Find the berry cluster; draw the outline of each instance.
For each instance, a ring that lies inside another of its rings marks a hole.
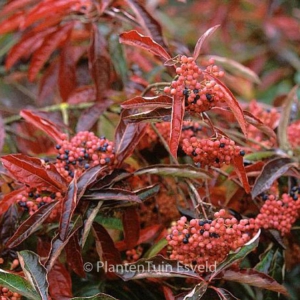
[[[77,133],[70,141],[64,140],[61,145],[56,145],[57,154],[56,167],[57,169],[63,177],[64,177],[70,182],[74,176],[74,172],[76,169],[77,174],[80,175],[87,169],[96,165],[112,165],[115,156],[114,153],[114,147],[113,142],[109,141],[104,136],[99,138],[95,136],[93,132],[84,131]]]
[[[35,212],[41,207],[46,204],[52,202],[56,200],[60,201],[63,199],[63,195],[60,192],[54,193],[48,191],[43,189],[30,188],[28,187],[23,193],[18,195],[17,198],[17,202],[20,207],[25,211],[28,211],[31,216],[34,212]],[[55,214],[54,210],[51,214]]]
[[[290,124],[287,130],[288,139],[290,144],[291,144],[292,148],[296,148],[300,146],[300,120],[297,121]]]
[[[205,272],[205,267],[209,267],[219,263],[224,260],[230,251],[234,251],[249,241],[255,233],[255,228],[254,219],[243,219],[239,221],[235,218],[226,218],[226,213],[224,209],[219,210],[221,211],[214,213],[214,220],[203,220],[193,219],[188,222],[186,217],[182,217],[171,229],[171,233],[167,236],[168,244],[172,247],[172,251],[170,258],[181,262],[186,265],[198,266],[195,270]]]
[[[19,300],[21,299],[21,295],[15,292],[10,291],[8,288],[1,286],[0,287],[0,300]]]
[[[212,166],[220,168],[225,164],[229,165],[232,161],[233,157],[239,155],[244,156],[245,153],[239,146],[235,145],[235,142],[224,136],[219,136],[215,138],[205,139],[200,139],[196,137],[192,136],[191,138],[184,139],[182,145],[182,149],[187,155],[191,156],[193,160],[199,167]]]
[[[124,263],[131,263],[135,262],[140,258],[142,254],[144,249],[142,249],[144,248],[140,245],[135,248],[126,251],[126,255],[127,257],[125,261],[122,262]]]
[[[209,110],[220,102],[224,102],[224,94],[219,84],[208,75],[212,75],[215,77],[221,77],[224,75],[224,71],[219,71],[219,68],[215,65],[213,60],[210,60],[208,65],[204,71],[197,65],[193,57],[180,56],[180,66],[176,68],[177,80],[172,81],[171,86],[164,89],[164,93],[174,96],[184,97],[186,109],[195,112],[200,113]]]
[[[291,194],[283,194],[281,200],[276,200],[273,195],[265,196],[266,200],[264,204],[261,208],[259,213],[255,220],[255,224],[256,228],[273,229],[279,230],[282,236],[290,232],[292,225],[296,220],[299,215],[300,203],[300,198],[298,195],[298,188],[296,187],[292,189]]]
[[[270,127],[271,129],[275,129],[277,127],[279,120],[280,115],[276,108],[266,109],[263,108],[258,102],[254,100],[250,102],[249,106],[249,110],[252,114],[253,115],[266,125]],[[247,127],[248,133],[248,138],[256,141],[264,146],[269,148],[273,146],[275,142],[274,140],[270,139],[270,136],[266,137],[259,129],[254,126],[250,124],[249,123]],[[261,147],[257,144],[252,143],[251,146],[259,151]]]

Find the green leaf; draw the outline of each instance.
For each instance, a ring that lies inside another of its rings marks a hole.
[[[164,248],[168,245],[168,241],[164,238],[165,239],[162,239],[158,242],[153,245],[145,254],[144,256],[145,258],[149,258],[154,256],[156,255]]]
[[[95,221],[103,226],[108,229],[114,229],[122,231],[123,229],[123,225],[121,219],[111,217],[107,217],[102,215],[98,215],[97,217],[96,215]]]
[[[276,156],[276,153],[273,151],[262,151],[260,152],[256,152],[248,154],[244,156],[244,160],[256,161],[260,161],[264,159],[270,158],[271,157]]]
[[[37,292],[34,290],[29,281],[28,281],[22,277],[14,274],[12,274],[1,269],[0,270],[0,285],[9,289],[10,291],[18,293],[28,298],[28,299],[39,300],[41,299]]]
[[[190,165],[154,165],[156,166],[147,167],[139,170],[135,172],[135,175],[149,174],[153,174],[165,176],[183,177],[186,178],[198,178],[206,180],[211,178],[211,174],[205,170],[203,169],[196,168]]]
[[[49,286],[47,278],[47,273],[45,267],[41,264],[40,259],[40,257],[35,253],[31,251],[25,250],[23,251],[18,252],[18,257],[22,268],[26,277],[35,289],[39,294],[42,300],[48,300],[48,288]]]
[[[256,270],[264,273],[268,274],[272,261],[274,257],[275,252],[274,248],[269,249],[269,247],[260,257],[260,261],[255,267]]]
[[[236,252],[229,254],[225,260],[218,265],[216,269],[210,276],[209,281],[210,281],[218,274],[222,271],[230,266],[237,261],[241,260],[242,259],[258,246],[260,233],[261,231],[259,230],[254,237]]]
[[[201,299],[205,292],[206,292],[208,285],[205,281],[202,282],[196,285],[192,291],[184,297],[184,300],[197,300]]]

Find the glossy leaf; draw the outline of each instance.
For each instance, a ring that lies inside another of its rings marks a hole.
[[[160,188],[160,186],[159,184],[155,184],[138,190],[135,190],[134,192],[139,198],[139,199],[143,201],[151,197],[152,197],[159,192]]]
[[[185,108],[184,110],[184,102],[182,97],[180,97],[176,94],[173,99],[172,114],[171,121],[170,138],[169,145],[170,149],[170,153],[174,156],[173,157],[177,158],[177,151],[181,135],[183,120]]]
[[[135,149],[139,141],[142,137],[146,129],[147,124],[137,123],[139,124],[131,124],[124,121],[124,119],[128,114],[127,110],[121,113],[121,119],[116,129],[115,134],[115,151],[116,159],[119,165],[128,157],[130,156]]]
[[[251,192],[252,198],[254,198],[264,191],[270,188],[274,181],[281,176],[291,168],[293,167],[297,167],[297,164],[287,157],[280,157],[269,161],[266,163],[258,177],[257,177],[252,190]]]
[[[75,234],[70,237],[68,242],[65,247],[66,257],[67,262],[71,270],[73,270],[76,274],[82,278],[85,278],[86,276],[83,266],[83,261],[82,254],[81,252],[83,247],[79,246],[78,230]],[[55,266],[57,264],[54,264],[54,268]]]
[[[225,270],[223,274],[223,279],[251,285],[256,287],[265,289],[288,296],[288,293],[285,287],[269,276],[264,273],[256,271],[257,270],[252,269],[230,270]]]
[[[40,208],[25,221],[20,225],[12,237],[7,241],[6,246],[12,248],[18,245],[38,229],[38,228],[47,218],[53,210],[58,204],[60,202],[51,202],[46,204]]]
[[[29,110],[23,110],[20,112],[20,116],[22,117],[28,122],[32,124],[46,133],[55,141],[58,143],[60,143],[65,139],[65,135],[56,124],[55,124],[49,120],[42,117],[37,114],[39,113]]]
[[[134,30],[131,31],[122,33],[119,39],[120,43],[138,47],[143,49],[153,54],[163,58],[166,60],[170,59],[171,57],[167,51],[159,44],[148,36],[145,36],[141,34]]]
[[[29,80],[33,81],[36,76],[48,59],[52,53],[66,38],[73,28],[74,24],[72,23],[68,23],[63,26],[59,28],[54,32],[49,34],[44,40],[42,44],[38,50],[33,54],[29,68],[28,72]]]
[[[105,91],[108,89],[110,81],[110,62],[109,55],[106,48],[106,42],[96,25],[93,26],[91,43],[89,49],[89,67],[95,84],[96,90],[96,101],[102,101],[104,97]]]
[[[146,259],[141,259],[134,263],[127,264],[127,268],[117,268],[115,273],[125,281],[141,279],[146,278],[156,278],[179,277],[201,279],[199,275],[190,269],[186,266],[181,264],[177,261],[166,259],[161,255]]]
[[[19,189],[11,192],[3,196],[3,197],[0,201],[0,215],[4,214],[10,207],[13,204],[17,202],[17,196],[23,193],[26,188],[24,187],[23,187]]]
[[[207,289],[208,285],[207,283],[203,281],[195,286],[192,291],[185,296],[183,300],[197,300],[202,298],[202,297],[205,293]]]
[[[145,174],[154,174],[164,176],[182,177],[185,178],[196,178],[206,180],[211,178],[212,176],[208,171],[194,167],[190,165],[175,165],[169,164],[171,165],[158,165],[147,167],[146,167],[135,172],[136,173],[134,174],[139,176]]]
[[[77,176],[75,171],[74,176],[74,177],[70,184],[69,184],[67,192],[65,197],[61,203],[62,208],[61,212],[61,216],[59,224],[59,237],[63,242],[67,237],[67,235],[69,230],[69,226],[73,215],[79,201],[78,197]]]
[[[48,289],[49,285],[47,277],[47,273],[46,270],[40,261],[40,257],[35,253],[31,251],[25,250],[18,252],[18,258],[23,271],[26,277],[38,293],[40,296],[42,300],[48,300]]]
[[[45,264],[45,266],[48,272],[49,272],[55,263],[57,259],[65,247],[68,243],[70,239],[78,230],[83,224],[81,216],[76,216],[70,227],[71,227],[68,233],[68,237],[63,241],[60,239],[58,234],[55,235],[51,242],[51,249],[47,260]]]
[[[99,191],[95,191],[86,193],[83,197],[86,200],[99,200],[106,201],[110,200],[119,201],[129,201],[141,203],[140,199],[135,193],[128,190],[115,188],[111,188],[109,189],[103,189]]]
[[[121,107],[125,109],[139,109],[139,108],[143,109],[147,108],[148,109],[162,107],[162,108],[171,107],[172,105],[172,98],[168,96],[164,95],[159,95],[161,96],[149,97],[145,97],[137,96],[122,103]]]
[[[287,130],[289,123],[290,119],[290,115],[292,107],[292,105],[296,100],[298,103],[297,96],[297,91],[299,87],[297,84],[289,93],[284,101],[283,109],[281,113],[278,128],[278,136],[279,144],[281,149],[286,150],[290,149],[290,146],[287,135]]]
[[[250,188],[247,176],[244,165],[243,161],[243,157],[241,156],[234,156],[233,158],[233,162],[235,169],[236,172],[239,178],[242,183],[246,193],[248,193],[250,192]]]
[[[139,238],[140,230],[140,220],[138,212],[136,208],[134,207],[130,207],[126,209],[125,209],[122,216],[123,229],[124,237],[125,242],[128,249],[131,249],[135,247]]]
[[[98,102],[94,104],[94,105],[82,112],[78,120],[76,127],[76,132],[85,131],[91,130],[94,124],[98,121],[100,117],[105,111],[113,102],[112,100],[103,100],[105,101]]]
[[[96,248],[101,261],[106,262],[107,262],[108,267],[110,265],[121,264],[121,259],[119,251],[115,248],[114,243],[109,234],[103,226],[95,222],[94,222],[92,226],[93,235],[94,235],[96,242]]]
[[[170,122],[171,120],[171,107],[169,108],[162,108],[150,109],[146,111],[137,113],[134,113],[125,117],[125,119],[131,122],[159,122],[163,121],[166,122]]]
[[[0,285],[9,289],[10,291],[18,293],[28,298],[28,299],[39,300],[41,299],[39,295],[36,291],[32,286],[29,281],[18,275],[10,273],[6,271],[0,269]]]
[[[2,156],[1,160],[4,166],[13,176],[18,181],[31,187],[42,188],[46,187],[50,190],[55,191],[64,191],[66,188],[66,183],[64,178],[59,174],[54,165],[50,164],[48,165],[49,169],[45,167],[40,159],[31,157],[21,154],[14,154],[10,155]]]
[[[168,51],[168,49],[165,43],[163,38],[161,26],[160,25],[147,10],[140,2],[141,1],[131,0],[125,0],[134,12],[139,22],[142,26],[149,36],[151,36],[153,40],[161,46],[167,51]]]
[[[72,296],[72,282],[70,273],[68,271],[62,263],[58,262],[56,262],[48,274],[49,288],[49,295],[50,295],[52,299],[62,299],[66,298],[70,299]]]
[[[164,238],[165,239],[162,239],[153,245],[147,252],[144,256],[145,258],[149,258],[155,256],[163,249],[168,245],[168,241]]]
[[[79,297],[71,298],[71,300],[117,300],[117,299],[109,295],[103,293],[99,293],[99,294],[93,296],[87,297]]]
[[[200,53],[202,46],[204,42],[209,36],[215,32],[215,30],[221,25],[217,25],[213,27],[212,27],[205,32],[198,40],[194,49],[193,57],[195,61],[197,59]]]

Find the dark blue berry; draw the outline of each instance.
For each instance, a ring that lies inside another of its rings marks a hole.
[[[61,149],[61,145],[58,144],[54,147],[58,150]]]

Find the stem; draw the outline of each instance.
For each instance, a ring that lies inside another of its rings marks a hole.
[[[158,82],[160,83],[155,83],[148,85],[146,89],[143,92],[141,96],[143,97],[144,96],[153,88],[159,89],[157,88],[161,87],[165,87],[170,85],[170,83],[168,82]]]

